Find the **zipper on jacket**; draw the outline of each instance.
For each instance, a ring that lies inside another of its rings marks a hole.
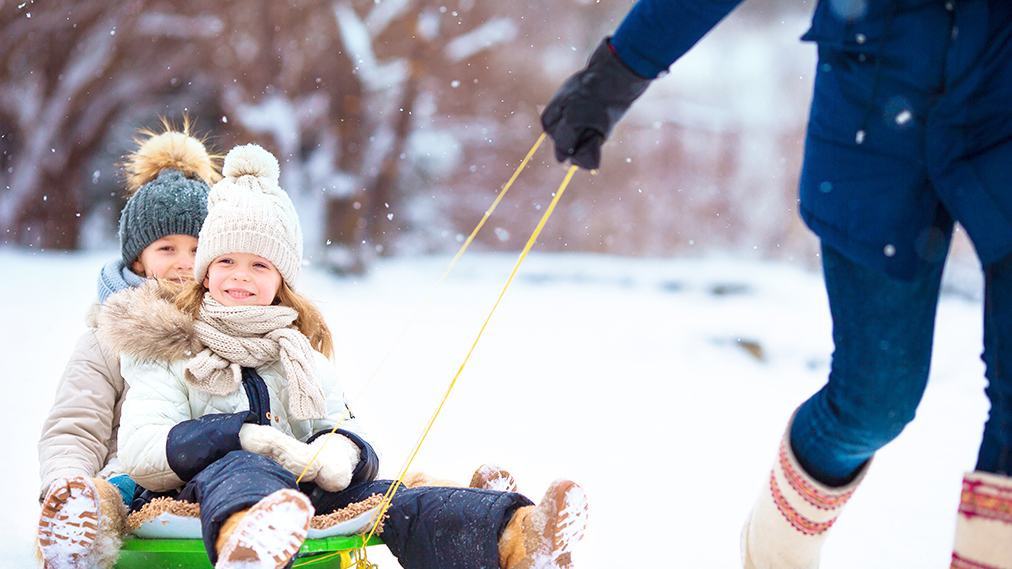
[[[241,367],[242,383],[248,398],[250,411],[256,416],[258,425],[267,425],[271,424],[271,414],[269,393],[265,381],[257,372],[254,368],[248,367]]]

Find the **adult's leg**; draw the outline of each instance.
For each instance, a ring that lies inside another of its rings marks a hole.
[[[985,390],[991,405],[978,455],[975,471],[964,475],[952,560],[952,568],[1005,569],[1012,567],[1012,462],[1012,254],[984,267],[985,285],[984,316],[984,359],[988,384]]]
[[[834,353],[828,383],[797,410],[790,430],[790,444],[800,466],[815,479],[831,487],[848,484],[873,453],[895,438],[914,416],[928,379],[934,327],[943,263],[930,265],[912,281],[900,281],[861,266],[829,247],[822,246],[825,279],[833,322]]]
[[[766,569],[784,567],[810,569],[818,566],[822,546],[829,531],[866,472],[869,459],[876,450],[894,438],[912,418],[927,381],[934,321],[942,267],[940,262],[910,282],[896,281],[859,265],[823,245],[823,262],[833,321],[835,349],[828,385],[798,408],[783,437],[769,480],[753,509],[742,533],[742,558],[745,569]]]
[[[990,411],[985,427],[975,470],[1007,476],[1012,475],[1012,254],[985,267],[984,342],[983,359],[986,365],[985,375],[989,383],[985,391],[990,402]]]

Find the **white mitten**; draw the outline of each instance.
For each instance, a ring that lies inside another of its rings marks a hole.
[[[243,450],[271,458],[286,470],[296,475],[302,475],[317,450],[269,425],[244,424],[240,429],[239,436]],[[310,467],[303,477],[304,481],[312,481],[317,475],[320,465],[317,459]]]
[[[358,446],[347,437],[336,434],[320,436],[309,445],[312,454],[319,452],[312,466],[318,469],[315,475],[315,483],[325,490],[332,492],[340,491],[348,487],[355,467],[360,459],[360,451]],[[306,479],[310,479],[307,474]]]

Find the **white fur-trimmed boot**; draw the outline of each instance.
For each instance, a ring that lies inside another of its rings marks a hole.
[[[110,569],[116,564],[126,527],[127,512],[120,493],[113,485],[103,479],[75,478],[54,480],[43,501],[37,533],[38,555],[45,569]]]
[[[802,469],[792,451],[789,439],[790,429],[788,425],[769,479],[751,513],[742,532],[741,545],[744,569],[816,569],[819,565],[821,547],[842,509],[864,477],[870,461],[866,462],[852,482],[843,487],[833,488],[820,483]]]
[[[588,511],[586,496],[581,487],[569,480],[556,480],[549,487],[538,506],[525,506],[516,510],[499,540],[499,564],[501,569],[568,569],[572,567],[571,552],[576,542],[582,538],[586,527]]]
[[[976,471],[964,475],[961,497],[956,526],[955,541],[950,569],[1012,569],[1012,477]]]
[[[216,569],[279,569],[287,565],[290,559],[298,552],[306,538],[310,521],[314,514],[314,509],[309,500],[304,494],[292,489],[281,489],[263,498],[249,509],[234,513],[224,522],[216,541],[217,558]]]

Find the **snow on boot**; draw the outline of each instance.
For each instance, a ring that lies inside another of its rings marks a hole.
[[[528,506],[517,509],[499,540],[499,563],[501,569],[567,569],[572,567],[571,552],[574,544],[582,538],[587,523],[588,507],[585,494],[581,487],[569,480],[556,480],[550,486],[541,502],[536,506]]]
[[[517,492],[517,483],[511,474],[506,470],[494,465],[486,464],[479,467],[472,476],[470,487],[473,488],[493,490],[505,492]]]
[[[965,474],[956,526],[955,541],[951,564],[951,569],[1012,569],[1012,478],[1000,475],[978,471]]]
[[[307,497],[294,489],[281,489],[263,498],[248,510],[234,514],[224,524],[216,541],[218,556],[215,569],[279,569],[284,567],[299,550],[306,538],[310,521],[314,514],[314,509]]]
[[[742,560],[745,569],[816,569],[819,565],[821,548],[831,527],[866,473],[870,461],[865,463],[853,481],[845,486],[837,488],[827,486],[814,479],[802,469],[793,453],[789,440],[790,426],[788,426],[769,479],[743,528],[741,539]]]
[[[111,569],[117,561],[126,525],[127,512],[119,491],[105,480],[77,477],[68,479],[59,479],[53,482],[43,501],[37,534],[38,553],[45,569]]]

